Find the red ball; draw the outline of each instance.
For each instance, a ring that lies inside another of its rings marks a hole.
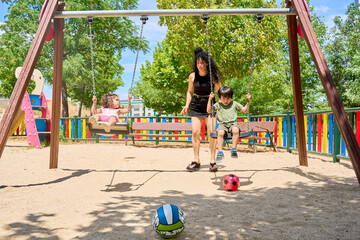
[[[236,191],[238,188],[240,184],[240,182],[237,176],[233,174],[227,174],[223,179],[223,184],[224,188],[228,191]]]

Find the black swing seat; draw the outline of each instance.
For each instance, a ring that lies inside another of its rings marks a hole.
[[[254,134],[253,133],[252,131],[243,131],[245,132],[240,132],[239,137],[240,138],[245,138],[250,136]],[[232,133],[230,133],[226,132],[224,136],[224,139],[232,139]],[[217,136],[217,132],[212,132],[211,134],[210,132],[210,137],[215,138],[216,140]]]
[[[128,123],[117,123],[114,125],[110,127],[110,132],[107,132],[102,128],[98,125],[96,126],[88,122],[87,124],[91,133],[100,134],[119,134],[128,135],[130,131],[130,127]]]

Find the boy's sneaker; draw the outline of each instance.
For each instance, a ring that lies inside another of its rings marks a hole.
[[[105,132],[110,132],[110,125],[106,122],[102,122],[100,123],[100,127],[102,127],[103,128]]]
[[[224,157],[224,156],[223,152],[218,152],[216,158],[216,162],[218,163],[223,161]]]
[[[231,149],[231,158],[238,158],[237,149]]]

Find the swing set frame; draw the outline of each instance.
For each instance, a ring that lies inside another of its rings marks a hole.
[[[64,18],[95,17],[116,17],[139,16],[192,16],[215,15],[255,15],[259,14],[268,15],[286,15],[287,20],[289,47],[295,115],[299,160],[301,166],[308,166],[305,133],[303,106],[301,86],[299,55],[297,28],[297,19],[298,19],[304,34],[306,42],[314,62],[333,113],[344,141],[359,184],[360,184],[360,149],[341,100],[308,16],[303,0],[286,0],[286,8],[280,9],[268,9],[264,8],[258,9],[198,9],[156,10],[90,11],[64,12],[65,3],[58,0],[49,0],[38,28],[11,96],[1,122],[2,129],[0,132],[0,158],[4,150],[11,129],[11,125],[15,119],[17,110],[20,108],[22,100],[30,81],[31,77],[50,28],[54,19],[54,60],[52,106],[52,118],[50,142],[50,161],[49,168],[58,168],[59,135],[60,129],[60,112],[62,73],[64,42]]]

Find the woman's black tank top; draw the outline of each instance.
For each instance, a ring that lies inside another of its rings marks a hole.
[[[201,76],[197,73],[195,71],[194,88],[194,94],[192,98],[191,105],[190,103],[191,116],[196,117],[206,117],[210,114],[207,113],[207,104],[209,96],[211,92],[210,77],[209,73],[205,76]],[[214,89],[214,85],[212,82],[213,86],[213,91]]]
[[[208,95],[211,93],[210,76],[209,74],[208,74],[204,76],[200,76],[199,73],[195,72],[194,87],[194,93],[197,95],[201,96]],[[214,85],[212,82],[213,88],[214,90]]]

